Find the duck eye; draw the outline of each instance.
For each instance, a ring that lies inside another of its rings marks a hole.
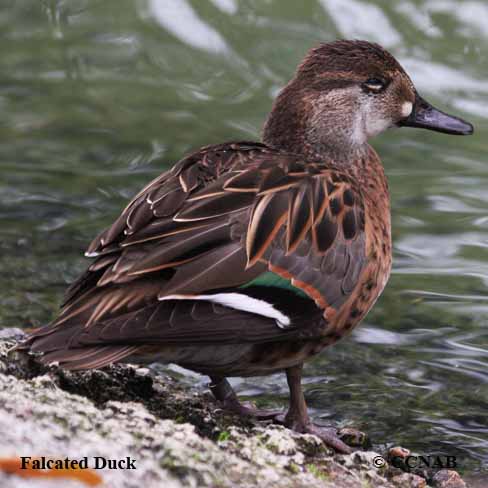
[[[382,91],[387,85],[387,84],[384,80],[377,78],[370,78],[363,83],[363,87],[369,92],[378,93]]]

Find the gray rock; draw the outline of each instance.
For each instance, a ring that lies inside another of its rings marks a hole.
[[[119,365],[102,370],[77,373],[65,372],[56,367],[43,368],[32,358],[20,353],[6,354],[15,342],[4,337],[18,339],[20,333],[4,332],[0,343],[0,458],[23,456],[80,459],[86,457],[93,468],[96,457],[120,460],[133,459],[136,470],[106,469],[98,471],[106,486],[121,488],[141,487],[152,488],[212,487],[225,488],[265,486],[275,488],[354,488],[361,487],[392,488],[397,485],[387,479],[387,465],[377,470],[372,461],[379,454],[372,452],[356,452],[348,456],[335,455],[314,436],[297,434],[279,426],[262,424],[223,413],[208,394],[194,389],[162,373],[143,368]],[[6,474],[0,470],[0,486],[7,488],[83,487],[78,481],[26,478]]]
[[[433,478],[433,486],[436,488],[467,488],[465,483],[457,472],[452,470],[440,470]]]

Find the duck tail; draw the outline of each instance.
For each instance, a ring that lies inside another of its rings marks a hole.
[[[80,347],[71,347],[77,340],[84,327],[78,323],[76,324],[67,324],[60,328],[51,324],[36,330],[24,341],[13,347],[9,352],[29,353],[35,355],[42,365],[56,364],[67,370],[84,370],[101,368],[122,360],[129,356],[138,352],[140,346],[119,345],[115,344],[86,346]]]

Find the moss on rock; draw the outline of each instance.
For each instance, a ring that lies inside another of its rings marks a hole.
[[[136,470],[103,469],[99,472],[107,486],[120,488],[164,486],[168,488],[197,487],[225,488],[266,486],[280,488],[307,488],[311,486],[326,488],[356,488],[360,486],[373,486],[377,488],[394,488],[398,483],[387,478],[387,469],[378,470],[373,465],[374,452],[356,452],[348,456],[334,454],[315,436],[297,434],[279,426],[262,424],[223,413],[207,393],[192,389],[167,375],[144,368],[119,365],[97,371],[72,373],[53,367],[41,367],[34,358],[18,353],[7,355],[8,351],[22,335],[21,330],[2,331],[0,342],[0,457],[24,456],[80,459],[87,455],[90,464],[96,456],[114,459],[134,458]],[[27,480],[0,472],[0,487],[79,487],[79,483],[56,479],[39,481],[35,479]],[[402,483],[408,483],[407,477],[402,477]]]

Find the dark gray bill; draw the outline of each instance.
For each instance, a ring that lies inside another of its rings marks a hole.
[[[468,135],[472,134],[474,129],[472,124],[454,116],[449,115],[435,108],[421,97],[418,94],[412,112],[409,117],[400,122],[398,125],[402,126],[422,128],[444,133],[458,135]]]

